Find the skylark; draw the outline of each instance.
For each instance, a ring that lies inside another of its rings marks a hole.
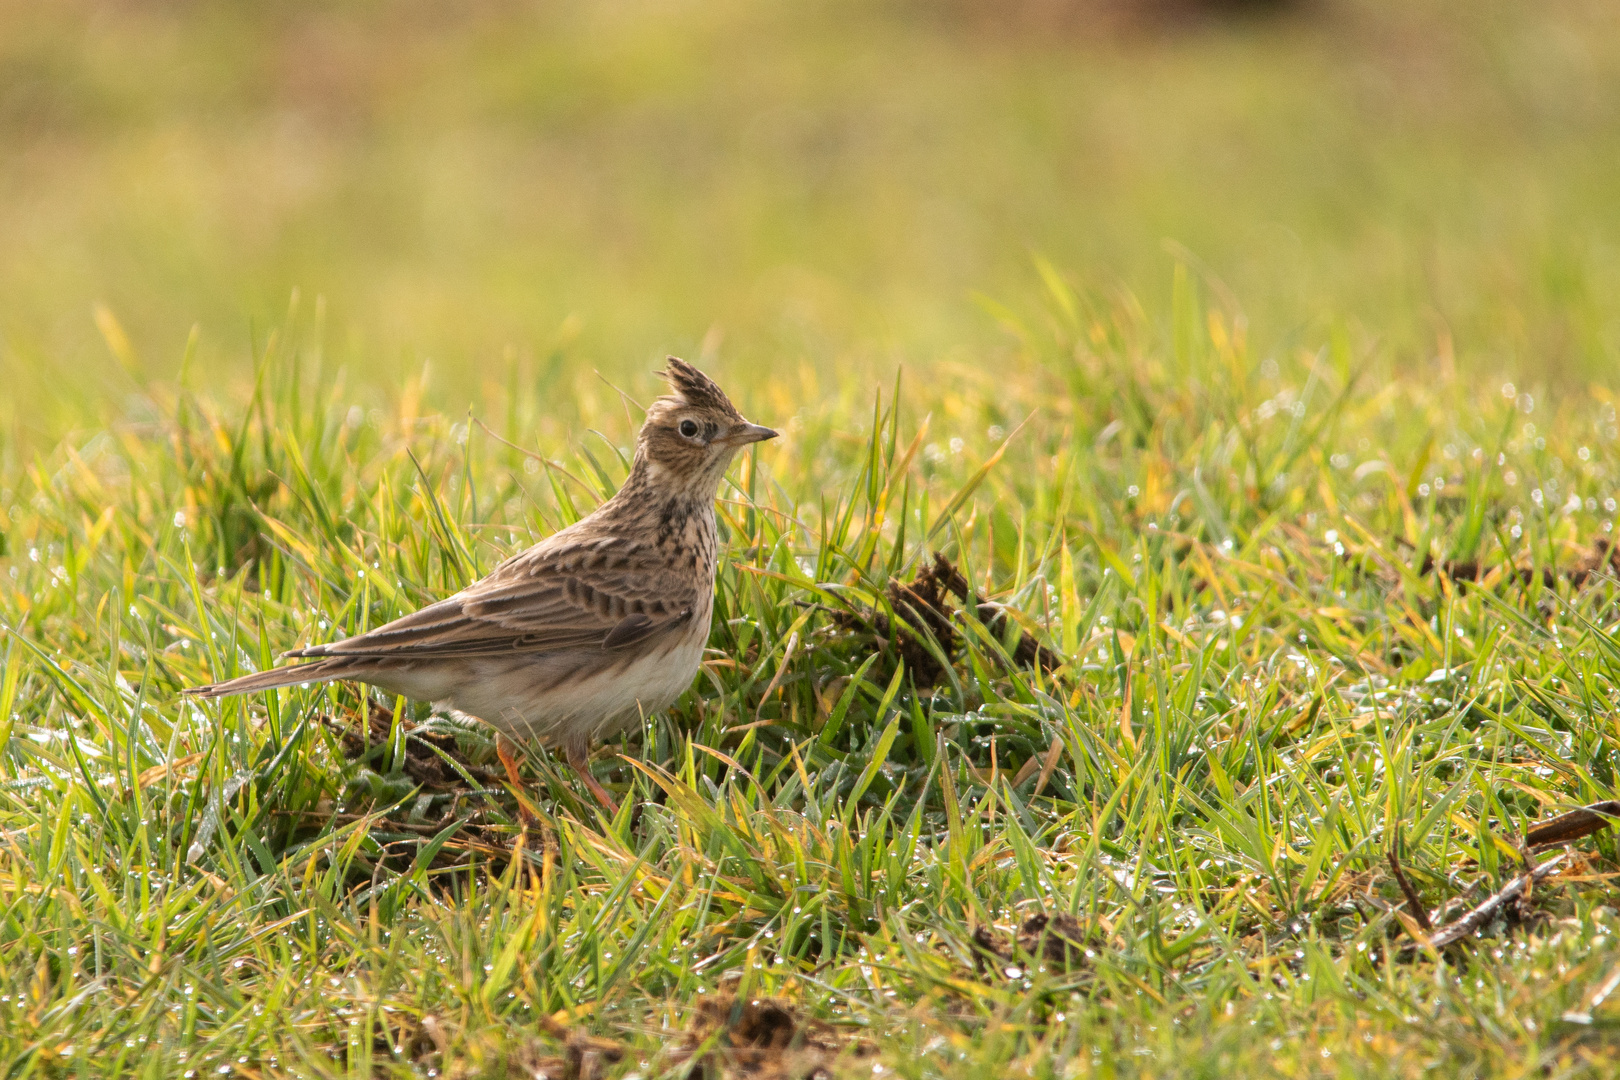
[[[515,785],[518,777],[507,739],[560,745],[570,765],[605,809],[616,811],[614,800],[589,771],[587,753],[592,741],[608,737],[669,706],[692,683],[709,634],[717,563],[714,503],[725,471],[738,448],[777,436],[777,431],[745,421],[718,386],[695,367],[671,356],[664,374],[673,392],[652,402],[639,433],[631,471],[620,491],[592,514],[500,564],[491,574],[461,592],[359,636],[286,653],[308,661],[185,691],[201,697],[220,697],[300,684],[352,679],[407,698],[431,701],[483,720],[497,730],[497,751]]]

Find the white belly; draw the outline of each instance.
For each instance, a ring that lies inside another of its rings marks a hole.
[[[545,655],[473,661],[476,677],[454,690],[443,703],[481,719],[515,739],[527,741],[594,741],[610,736],[669,706],[690,686],[700,663],[709,632],[706,618],[663,649],[634,654],[601,668],[601,653],[583,659],[579,654]]]

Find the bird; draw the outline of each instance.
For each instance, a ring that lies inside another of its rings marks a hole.
[[[627,478],[616,494],[587,516],[503,561],[491,573],[461,591],[363,634],[286,652],[291,664],[183,691],[198,698],[219,698],[303,684],[353,681],[481,720],[496,730],[496,752],[515,788],[520,788],[514,743],[557,746],[592,795],[612,815],[618,804],[589,771],[590,746],[670,706],[692,684],[709,637],[718,560],[715,501],[733,454],[748,445],[777,437],[778,431],[745,420],[719,386],[696,367],[671,355],[662,373],[671,391],[648,405]]]

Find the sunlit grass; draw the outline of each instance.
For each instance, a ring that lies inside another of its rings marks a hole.
[[[416,385],[375,401],[348,389],[296,312],[260,356],[252,395],[226,400],[155,381],[106,429],[70,439],[5,474],[0,751],[0,1052],[14,1075],[362,1075],[495,1069],[510,1045],[556,1045],[566,1027],[625,1041],[624,1073],[680,1075],[673,1035],[703,994],[779,995],[869,1041],[881,1066],[905,1076],[1204,1074],[1277,1066],[1298,1073],[1604,1071],[1611,1044],[1559,1019],[1589,1001],[1616,959],[1608,894],[1614,842],[1593,837],[1578,871],[1537,890],[1529,927],[1468,945],[1465,963],[1409,953],[1383,853],[1396,846],[1427,905],[1480,896],[1519,867],[1515,837],[1535,818],[1614,794],[1616,615],[1609,571],[1543,586],[1539,570],[1577,567],[1613,529],[1616,456],[1613,404],[1598,390],[1548,408],[1535,385],[1506,388],[1391,369],[1379,352],[1340,334],[1295,353],[1255,356],[1233,311],[1206,308],[1185,273],[1162,320],[1072,289],[1054,269],[1044,289],[999,311],[1018,342],[990,369],[877,378],[831,398],[810,368],[730,379],[743,410],[787,433],[738,464],[719,509],[729,539],[705,672],[671,713],[598,755],[600,774],[626,796],[612,821],[541,754],[532,761],[544,827],[525,834],[478,731],[454,732],[455,790],[425,790],[405,771],[408,733],[446,723],[405,710],[370,751],[355,757],[328,722],[356,724],[353,688],[298,689],[198,706],[177,690],[269,664],[282,650],[373,626],[453,588],[587,510],[619,483],[638,412],[590,375],[545,375],[579,415],[566,431],[522,409],[468,417],[425,413]],[[887,586],[930,564],[937,549],[1063,659],[1051,672],[1013,664],[1005,640],[962,613],[950,667],[926,688],[847,613],[890,613]],[[1014,927],[1035,910],[1073,912],[1090,935],[1082,963],[978,970],[972,931]],[[1424,566],[1465,560],[1484,569],[1466,588]]]

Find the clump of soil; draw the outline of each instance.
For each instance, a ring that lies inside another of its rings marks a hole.
[[[468,786],[455,765],[481,781],[498,781],[498,776],[486,766],[472,760],[464,753],[456,734],[420,726],[408,726],[404,733],[402,770],[416,783],[431,791],[463,790]],[[321,722],[338,734],[345,754],[352,760],[362,759],[387,746],[393,735],[394,715],[391,709],[374,702],[366,702],[363,728],[358,715],[350,712],[341,719],[323,715]]]
[[[1505,577],[1515,578],[1526,586],[1538,580],[1545,588],[1553,588],[1560,577],[1567,579],[1574,588],[1579,589],[1588,584],[1595,575],[1620,576],[1620,549],[1606,538],[1600,537],[1595,540],[1591,551],[1572,564],[1558,568],[1543,566],[1538,570],[1525,566],[1502,566]],[[1487,566],[1475,560],[1445,560],[1437,563],[1432,556],[1426,555],[1419,570],[1420,575],[1436,573],[1444,576],[1459,586],[1478,585],[1496,566]]]
[[[790,1005],[772,998],[745,999],[726,993],[700,1001],[678,1046],[670,1052],[674,1064],[688,1066],[684,1074],[694,1080],[834,1080],[838,1063],[871,1056],[871,1045],[841,1036],[830,1024],[801,1018]],[[539,1026],[551,1043],[562,1043],[560,1054],[539,1037],[516,1029],[487,1031],[468,1037],[455,1035],[436,1017],[426,1016],[411,1040],[417,1066],[438,1070],[450,1080],[600,1080],[631,1051],[627,1045],[568,1027],[554,1020],[540,1019]]]
[[[871,1046],[841,1038],[829,1024],[800,1018],[789,1004],[770,998],[743,999],[728,994],[700,1001],[676,1060],[694,1064],[690,1076],[704,1080],[834,1080],[834,1064],[842,1057],[863,1057],[872,1054]]]
[[[423,1020],[423,1033],[416,1058],[418,1066],[427,1067],[431,1076],[433,1064],[442,1062],[445,1080],[601,1080],[609,1074],[610,1067],[623,1060],[627,1049],[617,1042],[563,1029],[551,1032],[563,1040],[563,1054],[554,1054],[537,1037],[484,1034],[452,1049],[450,1038],[436,1018],[428,1017]]]
[[[1073,916],[1066,913],[1047,914],[1039,913],[1028,918],[1019,929],[1013,941],[1008,943],[987,926],[981,925],[974,930],[973,939],[976,966],[981,973],[988,967],[1003,972],[1007,966],[1041,962],[1064,969],[1080,967],[1086,963],[1086,951],[1098,947],[1098,940]]]

